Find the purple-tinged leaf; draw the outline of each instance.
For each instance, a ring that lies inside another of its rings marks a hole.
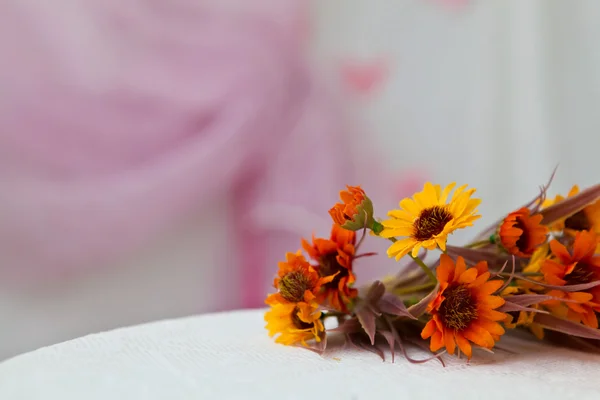
[[[439,283],[437,283],[433,290],[416,304],[409,307],[408,310],[410,314],[417,318],[421,316],[426,310],[430,302],[434,299],[438,292],[439,288]]]
[[[324,331],[321,335],[321,339],[320,342],[316,342],[315,344],[307,345],[309,346],[295,345],[295,347],[297,347],[302,348],[316,353],[322,356],[326,349],[327,345],[327,336]]]
[[[362,348],[377,355],[381,358],[383,362],[385,361],[385,357],[384,353],[379,347],[374,345],[374,344],[369,345],[369,344],[362,341],[360,341],[359,344]]]
[[[365,332],[369,337],[372,346],[374,345],[376,329],[375,319],[375,315],[370,309],[366,307],[362,307],[355,313],[362,327]]]
[[[393,334],[389,331],[383,331],[379,330],[378,332],[387,342],[388,343],[391,354],[392,363],[396,362],[395,361],[395,342],[396,342]]]
[[[521,311],[548,314],[548,312],[543,310],[529,307],[513,303],[507,301],[504,305],[497,309],[497,311],[506,313],[509,312],[517,312]]]
[[[380,299],[378,304],[378,308],[384,313],[396,316],[403,317],[407,317],[413,319],[418,319],[410,313],[402,301],[396,296],[390,293],[385,293]]]
[[[360,332],[362,330],[361,325],[357,318],[351,318],[346,320],[341,324],[335,328],[331,329],[328,329],[329,332],[352,333]]]
[[[353,347],[358,350],[360,350],[359,346],[354,342],[354,335],[350,334],[345,334],[345,340],[344,347],[347,347],[348,343],[349,344]]]
[[[515,276],[516,263],[515,262],[515,257],[514,255],[510,258],[512,258],[512,269],[508,279],[507,280],[497,292],[501,292],[500,293],[507,287],[508,287],[514,278]],[[506,263],[505,264],[502,269],[505,267]]]
[[[486,261],[490,268],[493,268],[504,263],[509,259],[507,255],[498,253],[494,251],[479,249],[472,249],[454,246],[447,246],[447,254],[455,259],[459,256],[463,257],[468,265],[474,265],[482,261]]]
[[[600,285],[600,280],[587,283],[583,284],[571,285],[557,286],[559,285],[552,285],[545,283],[537,281],[521,276],[515,275],[515,279],[523,280],[527,282],[535,284],[546,288],[558,290],[566,292],[575,292],[584,291]]]
[[[559,318],[552,315],[540,314],[536,314],[533,321],[542,326],[543,328],[564,333],[570,335],[584,338],[600,340],[600,330],[598,329],[591,328],[582,324],[577,323]]]
[[[445,354],[446,354],[446,350],[436,354],[424,360],[415,360],[411,361],[414,363],[418,363],[430,361],[434,359],[436,359],[441,363],[443,367],[446,367],[445,363],[441,356]],[[431,352],[429,347],[421,340],[417,339],[407,338],[407,341],[415,345],[423,350],[427,352]],[[407,359],[410,361],[413,359]]]
[[[383,295],[385,292],[385,286],[382,282],[378,281],[374,281],[376,282],[373,282],[368,291],[365,297],[364,301],[369,304],[376,304]]]
[[[523,294],[521,295],[513,295],[504,297],[505,301],[521,306],[529,306],[533,304],[537,304],[541,302],[554,299],[554,297],[545,295],[535,294]]]
[[[597,184],[573,196],[567,198],[547,208],[540,211],[540,214],[544,216],[541,222],[544,225],[548,225],[565,217],[572,215],[600,199],[600,184]]]

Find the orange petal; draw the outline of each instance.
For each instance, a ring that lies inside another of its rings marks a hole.
[[[421,333],[421,338],[426,339],[430,337],[437,331],[435,321],[432,319],[426,324]]]
[[[458,281],[459,283],[468,284],[474,282],[477,277],[478,272],[475,268],[470,268],[464,272],[459,276]]]
[[[458,256],[456,261],[456,265],[454,273],[454,277],[453,281],[456,281],[466,270],[466,265],[463,257],[459,256]]]
[[[491,321],[482,320],[478,320],[475,324],[484,329],[490,333],[494,335],[502,335],[506,332],[505,331],[499,323]]]
[[[478,287],[482,285],[489,279],[490,275],[490,273],[488,272],[484,272],[482,273],[478,271],[480,274],[475,281],[474,281],[467,286],[472,287]]]
[[[488,296],[480,300],[482,304],[483,305],[487,306],[492,309],[494,309],[504,305],[505,301],[502,297],[498,296]]]
[[[553,254],[557,257],[563,262],[565,263],[569,263],[571,259],[571,257],[565,246],[556,240],[552,240],[550,243],[550,247]]]
[[[470,344],[466,338],[461,334],[457,333],[455,338],[458,346],[462,352],[466,355],[468,359],[470,359],[472,355],[472,348]]]
[[[507,315],[507,314],[494,310],[489,309],[485,309],[483,310],[478,310],[478,314],[480,318],[484,318],[489,320],[492,321],[501,321],[505,319]]]
[[[437,268],[436,272],[438,281],[442,283],[448,282],[452,278],[451,275],[454,268],[454,264],[451,258],[445,254],[440,255],[440,264]]]
[[[433,352],[437,351],[443,347],[444,346],[444,342],[442,332],[438,331],[436,331],[431,338],[430,346],[430,350]]]
[[[454,336],[452,331],[448,329],[446,329],[444,333],[444,338],[445,346],[449,354],[454,354],[456,345],[455,343]]]
[[[497,291],[504,283],[503,281],[499,280],[491,280],[493,281],[489,281],[484,284],[478,289],[478,293],[482,295],[489,295]]]
[[[467,339],[481,347],[489,348],[493,347],[495,343],[493,338],[490,333],[476,326],[472,325],[471,327],[463,332],[464,335]]]
[[[587,231],[578,232],[573,246],[573,259],[578,261],[590,257],[594,254],[596,246],[596,237],[594,233]]]

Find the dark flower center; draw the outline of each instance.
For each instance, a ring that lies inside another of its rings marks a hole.
[[[332,281],[324,285],[327,288],[337,288],[341,279],[349,276],[349,270],[341,265],[340,264],[337,259],[338,254],[336,252],[323,255],[320,260],[320,274],[324,277],[336,274]]]
[[[516,222],[514,226],[523,231],[516,243],[516,247],[522,252],[527,253],[529,249],[528,248],[530,244],[530,233],[527,226],[521,218],[517,217]]]
[[[279,283],[279,290],[282,297],[288,301],[293,302],[298,302],[303,300],[305,291],[314,289],[312,283],[309,277],[302,273],[297,271],[289,273],[282,277]]]
[[[444,293],[445,297],[439,308],[439,314],[444,325],[452,329],[459,330],[463,330],[467,328],[471,322],[477,318],[477,309],[476,302],[472,295],[470,290],[464,285],[456,285],[448,288]]]
[[[297,329],[303,329],[301,330],[309,329],[313,328],[314,324],[315,323],[309,323],[302,321],[298,315],[298,308],[297,309],[296,307],[292,313],[292,322]]]
[[[565,220],[565,228],[581,231],[579,230],[590,230],[591,226],[590,222],[583,210],[582,210],[569,217]]]
[[[439,206],[435,206],[429,208],[423,209],[418,217],[413,224],[413,238],[419,241],[427,240],[442,232],[446,224],[452,220],[453,216],[445,207]]]
[[[568,285],[572,285],[583,284],[589,283],[593,281],[595,276],[593,268],[589,265],[583,262],[578,262],[574,268],[572,272],[564,277]]]

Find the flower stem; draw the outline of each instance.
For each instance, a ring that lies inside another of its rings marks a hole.
[[[483,247],[490,244],[490,240],[488,239],[479,241],[471,243],[470,243],[464,246],[466,248],[471,248],[475,249],[478,248]]]
[[[437,279],[433,272],[418,256],[416,257],[409,253],[410,257],[417,263],[428,276],[430,279],[432,283],[436,283]]]
[[[432,282],[414,286],[402,289],[397,289],[392,292],[396,295],[401,295],[413,293],[433,288],[436,285]]]

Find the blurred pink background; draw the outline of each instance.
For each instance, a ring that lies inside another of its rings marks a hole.
[[[483,201],[481,226],[534,194],[558,162],[560,167],[553,190],[560,192],[575,182],[583,186],[597,182],[595,150],[600,143],[600,120],[594,106],[600,99],[600,58],[596,42],[600,4],[589,0],[569,3],[533,1],[381,0],[266,0],[78,1],[6,0],[0,3],[0,321],[0,358],[97,331],[154,320],[243,307],[260,307],[284,252],[298,250],[300,237],[329,233],[328,210],[345,184],[361,184],[373,199],[380,214],[430,179],[445,184],[454,180],[476,187]],[[360,281],[394,271],[395,264],[383,256],[356,266]]]

